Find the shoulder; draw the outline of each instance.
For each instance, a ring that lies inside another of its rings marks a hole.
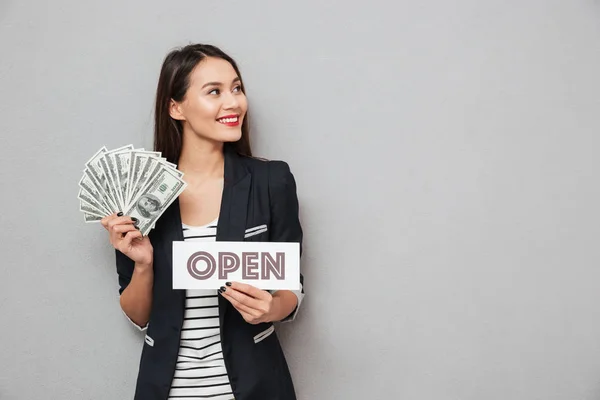
[[[269,160],[261,158],[242,156],[241,159],[253,176],[258,176],[259,178],[268,179],[269,186],[272,187],[286,186],[290,184],[295,184],[293,175],[289,165],[286,161],[280,160]]]

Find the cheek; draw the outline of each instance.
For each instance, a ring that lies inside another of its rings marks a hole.
[[[219,109],[217,105],[209,100],[204,98],[199,98],[194,101],[189,103],[188,106],[186,118],[192,126],[211,124],[215,122]]]
[[[239,101],[239,105],[241,109],[243,114],[245,114],[247,111],[248,106],[247,99],[245,96],[246,95],[241,95]]]

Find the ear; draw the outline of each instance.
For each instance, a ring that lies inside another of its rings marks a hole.
[[[171,117],[172,118],[176,120],[182,120],[180,121],[186,120],[182,112],[181,105],[172,99],[171,98],[169,105],[169,113]]]

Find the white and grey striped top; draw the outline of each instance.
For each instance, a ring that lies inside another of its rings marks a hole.
[[[169,399],[204,400],[230,400],[234,398],[225,366],[223,356],[220,337],[218,299],[216,290],[187,290],[184,319],[180,340],[180,348],[176,368],[169,395]],[[184,241],[216,241],[217,219],[204,226],[194,227],[183,224]]]

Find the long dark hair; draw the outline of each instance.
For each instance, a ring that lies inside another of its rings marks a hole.
[[[215,46],[206,44],[191,44],[171,51],[165,58],[161,70],[157,88],[155,111],[154,149],[162,154],[169,162],[178,163],[181,152],[182,144],[183,126],[181,121],[171,118],[169,111],[169,106],[171,99],[178,102],[182,101],[189,87],[191,72],[199,63],[208,57],[212,57],[224,59],[230,63],[239,77],[242,90],[245,94],[245,90],[240,72],[237,65],[233,59]],[[246,156],[252,156],[249,139],[249,126],[247,113],[241,127],[242,134],[240,139],[236,142],[226,144],[239,154]]]

